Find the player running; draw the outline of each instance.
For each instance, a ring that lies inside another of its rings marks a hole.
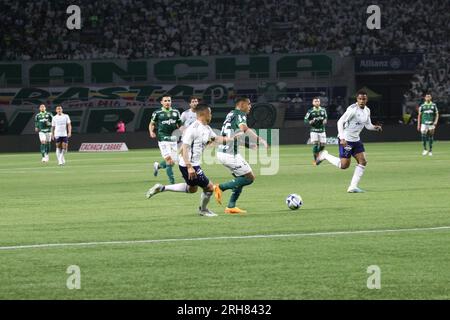
[[[65,163],[65,159],[64,155],[67,151],[68,147],[68,140],[71,136],[72,129],[70,117],[66,114],[63,113],[63,109],[61,105],[56,106],[56,114],[52,120],[52,128],[51,139],[56,141],[56,156],[58,161],[58,165],[63,166]]]
[[[168,177],[171,184],[175,183],[173,168],[175,161],[177,158],[177,136],[173,136],[173,132],[181,126],[180,114],[178,110],[172,108],[171,96],[166,95],[161,98],[161,102],[162,108],[153,113],[149,126],[149,133],[151,138],[158,138],[158,145],[162,156],[164,160],[154,163],[154,176],[156,177],[160,168],[165,169]]]
[[[237,207],[236,203],[242,191],[243,187],[251,184],[255,181],[255,177],[250,166],[238,152],[238,142],[235,134],[232,143],[218,145],[217,158],[223,165],[229,169],[235,178],[233,180],[220,184],[214,186],[214,193],[217,202],[221,204],[222,198],[222,191],[229,190],[233,190],[227,206],[224,213],[234,214],[247,212]],[[235,133],[239,133],[248,134],[249,137],[257,141],[258,144],[261,143],[267,148],[267,142],[247,126],[247,115],[251,109],[251,101],[247,98],[243,97],[236,100],[235,109],[229,112],[223,124],[221,132],[222,136],[231,137]]]
[[[360,133],[364,127],[369,130],[376,131],[382,131],[382,127],[378,125],[373,125],[370,116],[370,110],[366,105],[368,99],[366,91],[359,91],[357,94],[357,103],[350,105],[338,121],[338,138],[340,139],[339,150],[340,159],[331,155],[325,150],[320,152],[316,160],[317,164],[325,160],[329,161],[332,164],[341,169],[347,169],[350,165],[352,156],[356,159],[357,163],[350,186],[346,192],[353,193],[365,192],[357,186],[364,173],[367,163],[365,156],[364,144],[360,140]]]
[[[311,126],[310,131],[310,140],[313,145],[313,154],[314,160],[313,164],[316,164],[317,155],[325,149],[326,139],[325,126],[327,122],[327,113],[325,109],[321,107],[320,97],[315,97],[312,102],[313,104],[313,108],[309,109],[307,113],[304,118],[305,123],[309,124]]]
[[[189,103],[190,108],[182,113],[181,116],[182,127],[180,127],[180,130],[183,131],[189,126],[196,121],[197,117],[197,115],[195,111],[196,106],[198,105],[199,101],[197,97],[192,96],[191,98],[190,96],[190,105]]]
[[[437,125],[439,118],[439,113],[436,104],[432,102],[432,96],[429,92],[425,96],[425,101],[419,108],[417,124],[418,122],[417,129],[422,135],[423,149],[422,155],[424,156],[427,155],[432,156],[432,150],[434,138],[435,129]],[[429,152],[427,149],[427,140],[429,143]]]
[[[39,107],[39,113],[35,117],[35,132],[39,133],[40,146],[40,150],[42,157],[42,162],[47,163],[49,160],[49,154],[51,146],[51,139],[52,121],[53,115],[49,112],[47,112],[45,104],[41,104]]]
[[[211,196],[213,192],[213,185],[204,173],[200,166],[201,157],[204,150],[207,145],[212,142],[219,142],[217,143],[227,142],[229,139],[225,137],[217,136],[213,131],[209,125],[212,117],[210,107],[205,104],[199,104],[195,110],[198,119],[186,129],[182,138],[182,144],[181,155],[179,159],[179,168],[186,183],[171,184],[169,185],[156,184],[146,192],[147,200],[158,193],[169,191],[173,192],[196,193],[199,185],[203,190],[200,203],[199,212],[200,216],[213,217],[218,215],[207,208]]]

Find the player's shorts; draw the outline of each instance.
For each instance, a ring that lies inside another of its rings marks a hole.
[[[310,132],[310,137],[311,143],[314,143],[319,142],[325,144],[326,144],[326,133],[324,132]]]
[[[231,171],[233,175],[237,177],[239,176],[243,176],[248,173],[252,172],[252,170],[250,166],[240,154],[233,155],[233,154],[226,153],[222,152],[217,152],[217,158],[219,161],[221,163]]]
[[[64,137],[55,137],[55,142],[58,143],[63,143],[67,144],[68,142],[68,137],[66,136]]]
[[[200,166],[193,166],[194,169],[197,175],[198,176],[194,179],[190,180],[187,167],[179,166],[179,168],[185,181],[187,185],[192,186],[200,186],[201,188],[205,188],[207,187],[209,183],[209,179],[207,177],[204,173]]]
[[[347,146],[345,148],[343,145],[339,144],[339,154],[340,158],[347,158],[347,159],[352,157],[359,153],[365,152],[365,149],[363,144],[360,140],[356,142],[347,142]]]
[[[172,159],[172,160],[176,161],[178,159],[177,157],[178,149],[177,142],[163,141],[159,141],[158,144],[161,154],[164,159],[170,156]]]
[[[436,129],[435,128],[435,126],[433,125],[421,124],[420,130],[422,134],[426,134],[428,131]]]
[[[43,132],[39,132],[39,137],[40,141],[51,142],[51,133],[49,132],[45,133]]]

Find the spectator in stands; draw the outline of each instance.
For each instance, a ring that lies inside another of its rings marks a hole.
[[[441,53],[449,51],[449,29],[441,26],[448,26],[449,1],[430,0],[426,2],[415,0],[406,3],[402,0],[380,0],[376,3],[383,9],[383,28],[377,32],[370,32],[362,22],[367,20],[366,10],[353,10],[360,1],[326,0],[318,2],[307,1],[302,7],[294,0],[266,0],[259,5],[252,1],[231,0],[226,3],[194,0],[188,7],[183,0],[164,1],[120,0],[99,1],[81,0],[77,2],[86,18],[79,32],[69,32],[62,23],[67,17],[66,10],[67,4],[63,1],[40,0],[27,2],[1,1],[0,6],[0,60],[82,59],[137,58],[238,54],[256,54],[312,52],[336,49],[343,56],[354,54],[379,54],[425,52],[435,51],[436,56],[431,59],[445,67],[448,75],[448,64]],[[200,23],[193,20],[191,16],[199,16]]]
[[[119,120],[117,123],[116,128],[116,132],[119,133],[125,133],[126,131],[126,127],[124,122],[122,121],[124,120]]]

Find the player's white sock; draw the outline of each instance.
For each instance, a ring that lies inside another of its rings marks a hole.
[[[61,154],[61,150],[60,148],[56,148],[56,157],[59,163],[61,162],[61,158],[60,160]]]
[[[163,190],[164,191],[178,192],[182,192],[186,193],[188,187],[186,183],[178,183],[180,184],[166,185]]]
[[[207,210],[207,206],[209,202],[212,195],[212,192],[202,192],[201,195],[200,207],[201,211],[205,211]]]
[[[365,167],[365,166],[358,164],[355,168],[355,169],[351,183],[349,189],[357,188],[360,180],[364,173]]]
[[[325,154],[324,158],[328,161],[335,166],[339,168],[341,168],[341,162],[340,158],[339,158],[328,153],[326,154]]]
[[[61,162],[64,163],[65,163],[65,159],[64,154],[68,151],[64,149],[62,149],[61,156]]]

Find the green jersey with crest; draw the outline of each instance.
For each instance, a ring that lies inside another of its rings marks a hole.
[[[240,125],[243,124],[247,125],[247,114],[238,109],[234,109],[228,113],[222,126],[221,133],[222,136],[230,137],[236,132],[240,130]],[[238,152],[238,143],[237,138],[232,142],[225,144],[219,145],[218,150],[220,152],[231,152],[229,148],[233,148],[233,153],[235,156]]]
[[[310,131],[320,133],[325,132],[325,126],[322,121],[327,119],[327,114],[325,109],[321,107],[318,108],[314,107],[310,109],[309,109],[307,113],[304,118],[305,123],[309,124],[310,120],[314,120],[314,121],[311,125]]]
[[[182,124],[180,114],[178,110],[170,108],[171,109],[160,108],[162,109],[157,110],[152,114],[151,123],[155,124],[157,132],[157,137],[158,141],[176,141],[172,134]]]
[[[46,133],[47,133],[51,132],[52,122],[53,115],[49,112],[39,112],[35,117],[35,128],[37,128],[39,132]]]
[[[432,102],[428,103],[425,102],[420,106],[419,111],[421,114],[421,124],[429,125],[433,125],[437,115],[438,111],[436,104]]]

